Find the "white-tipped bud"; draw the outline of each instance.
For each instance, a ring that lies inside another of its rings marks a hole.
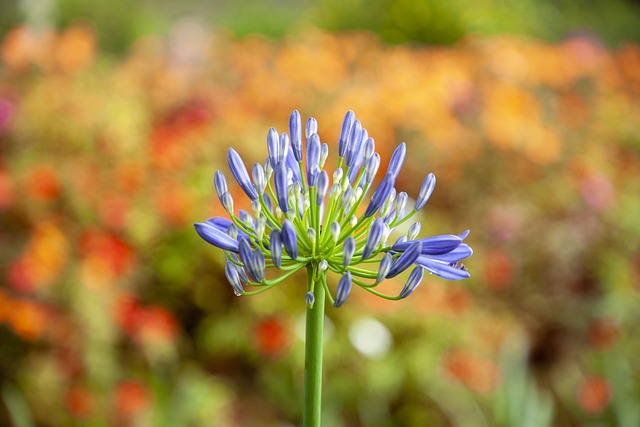
[[[331,223],[330,228],[331,235],[334,242],[337,242],[338,239],[341,231],[340,224],[335,221]]]
[[[415,222],[409,229],[407,235],[407,239],[410,240],[415,240],[419,233],[421,228],[421,223],[419,222]]]
[[[264,236],[265,226],[265,222],[264,217],[260,217],[256,222],[255,227],[256,232],[258,239],[258,240],[262,240],[263,236]]]
[[[337,183],[332,185],[330,190],[329,191],[329,198],[332,200],[336,200],[341,196],[342,190],[341,185]]]
[[[293,179],[293,172],[289,167],[287,170],[287,183],[290,183]]]
[[[333,183],[339,183],[341,180],[343,176],[343,172],[344,173],[342,168],[339,168],[335,170],[333,174]]]
[[[318,265],[318,268],[320,272],[323,272],[327,270],[329,265],[327,260],[323,259],[323,261],[322,259]]]
[[[325,143],[321,144],[320,159],[319,165],[320,163],[320,168],[323,168],[327,159],[329,151],[328,145]]]
[[[306,213],[310,208],[310,200],[308,194],[305,194],[303,201],[303,209]]]
[[[357,187],[355,191],[355,196],[356,200],[361,198],[360,197],[362,196],[363,190],[360,186]]]
[[[254,183],[255,188],[259,195],[263,194],[266,186],[266,179],[265,172],[263,166],[259,163],[255,163],[252,170],[252,175]]]
[[[400,192],[397,197],[396,200],[396,208],[395,206],[396,213],[396,217],[400,219],[404,217],[405,209],[408,200],[408,196],[406,192]]]
[[[259,200],[258,199],[251,201],[252,211],[252,212],[255,217],[259,217],[260,215],[262,210],[262,206]]]
[[[358,221],[356,216],[355,215],[351,215],[350,220],[349,219],[351,227],[355,227]]]
[[[283,132],[280,136],[279,140],[278,157],[278,162],[283,161],[288,152],[289,142],[289,137],[287,133]]]
[[[384,228],[381,240],[383,246],[387,245],[387,241],[391,232],[391,229],[387,223],[384,223]]]
[[[234,214],[233,205],[233,201],[232,197],[229,192],[225,192],[222,196],[221,201],[222,205],[229,215],[233,215]]]
[[[238,229],[236,225],[234,224],[230,224],[228,227],[227,233],[231,238],[236,239],[237,239],[238,235]]]
[[[316,241],[316,230],[313,228],[308,228],[307,232],[307,236],[311,242],[312,245],[314,245]]]
[[[275,209],[275,215],[278,219],[282,218],[282,211],[279,206],[276,206]]]
[[[374,138],[368,138],[365,143],[364,150],[364,159],[363,163],[366,164],[373,154],[375,150],[375,143],[373,139]]]
[[[343,209],[347,211],[351,208],[350,207],[355,200],[355,196],[353,190],[350,185],[348,186],[342,196],[341,204]]]
[[[273,167],[271,159],[267,157],[264,163],[265,179],[267,182],[271,179],[273,172]]]
[[[383,257],[380,263],[377,276],[376,282],[379,283],[383,281],[389,273],[391,266],[393,262],[393,257],[388,251]]]

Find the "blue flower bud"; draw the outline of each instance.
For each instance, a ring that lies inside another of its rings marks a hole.
[[[252,217],[250,213],[244,210],[240,209],[238,215],[241,221],[245,224],[250,228],[253,228],[255,224],[254,218]]]
[[[394,277],[402,272],[412,265],[420,255],[420,253],[422,246],[419,241],[409,242],[408,248],[396,259],[392,265],[387,277],[390,278]]]
[[[302,145],[301,122],[301,118],[299,112],[295,109],[290,116],[289,125],[290,134],[294,157],[295,156],[295,161],[300,162],[302,159]]]
[[[346,154],[348,149],[349,141],[353,124],[355,120],[355,115],[353,111],[349,110],[346,114],[343,121],[341,132],[338,143],[338,151],[339,157],[343,158]]]
[[[387,174],[383,179],[378,187],[374,193],[370,202],[365,212],[364,217],[367,218],[373,215],[377,212],[388,197],[393,189],[393,186],[395,182],[395,176],[391,174]]]
[[[240,296],[244,292],[237,269],[235,267],[230,261],[227,261],[225,265],[225,275],[232,287],[236,296]]]
[[[310,186],[314,186],[317,175],[314,174],[314,166],[319,168],[320,149],[320,141],[318,135],[314,133],[308,140],[307,145],[306,162],[306,166],[307,180]]]
[[[267,137],[267,146],[269,157],[272,163],[272,164],[276,164],[280,156],[279,149],[280,149],[279,142],[278,134],[275,128],[273,127],[269,129]]]
[[[365,244],[362,256],[362,260],[368,259],[374,251],[378,245],[382,236],[384,229],[384,223],[380,218],[376,218],[371,226],[370,231]]]
[[[348,212],[352,204],[355,200],[355,194],[351,186],[347,186],[343,194],[342,195],[341,205],[345,212]]]
[[[282,258],[282,245],[281,234],[279,230],[275,229],[270,232],[270,245],[269,247],[271,254],[272,261],[275,266],[279,268],[281,266]]]
[[[395,215],[398,219],[404,218],[405,208],[408,200],[408,196],[406,192],[400,192],[396,198]]]
[[[210,224],[206,223],[195,223],[194,226],[198,234],[207,242],[219,248],[235,252],[238,252],[238,241],[232,238],[222,231]]]
[[[254,200],[258,198],[258,195],[250,180],[248,173],[242,160],[238,153],[233,148],[229,148],[228,153],[228,163],[232,174],[240,186],[250,199]]]
[[[422,209],[427,202],[431,195],[435,187],[436,181],[435,175],[432,173],[428,174],[423,183],[419,192],[419,194],[415,203],[414,208],[416,211]]]
[[[350,265],[351,260],[355,251],[356,246],[354,236],[350,236],[345,240],[343,248],[343,264],[345,267]]]
[[[214,174],[214,186],[219,199],[222,203],[222,195],[228,191],[227,183],[225,178],[222,172],[218,171],[217,170]]]
[[[305,135],[307,139],[308,140],[313,134],[317,134],[318,130],[318,125],[316,119],[312,117],[311,117],[307,120],[305,130]]]
[[[263,167],[260,163],[255,163],[252,170],[252,175],[256,191],[257,191],[259,195],[263,194],[266,187],[266,178],[265,173]]]
[[[380,263],[376,280],[377,284],[378,283],[382,282],[387,276],[389,272],[393,262],[393,257],[391,253],[387,252],[383,257]]]
[[[246,273],[244,269],[240,266],[233,263],[231,264],[233,265],[237,271],[239,275],[241,283],[246,283],[250,280]],[[236,262],[240,262],[238,257],[233,253],[229,253],[230,257],[231,258]]]
[[[253,256],[249,241],[248,239],[243,239],[239,241],[239,251],[240,259],[252,281],[260,281],[256,277],[252,268],[251,263]]]
[[[283,213],[287,214],[288,210],[288,193],[289,191],[287,177],[287,169],[284,162],[279,162],[275,165],[274,172],[274,178],[275,190],[278,204]]]
[[[298,258],[298,252],[296,232],[294,227],[290,220],[286,219],[283,223],[281,233],[282,242],[284,246],[285,250],[292,259],[295,260]]]
[[[349,139],[349,146],[346,154],[347,166],[351,167],[355,162],[357,153],[362,151],[362,132],[363,130],[360,121],[356,120],[353,125]]]
[[[339,307],[343,305],[346,299],[350,292],[352,285],[352,281],[351,272],[347,271],[342,277],[339,282],[337,287],[335,300],[334,301],[334,307]]]
[[[470,276],[469,272],[465,269],[459,267],[445,262],[435,260],[427,256],[421,256],[416,259],[416,264],[421,266],[431,273],[448,280],[460,280],[469,278]]]
[[[390,174],[394,176],[394,178],[398,176],[404,162],[406,154],[406,144],[403,142],[395,149],[393,153],[387,170],[387,174]]]
[[[317,186],[316,203],[318,206],[322,206],[328,189],[329,180],[328,175],[326,171],[322,170],[318,177]]]
[[[424,274],[423,267],[417,266],[412,270],[406,283],[399,295],[400,298],[405,298],[411,294],[418,286],[422,280]]]
[[[313,308],[315,300],[315,296],[313,292],[309,291],[305,294],[304,301],[305,299],[305,303],[309,309]]]

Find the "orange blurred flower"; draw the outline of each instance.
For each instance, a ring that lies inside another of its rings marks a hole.
[[[443,361],[443,366],[448,374],[474,391],[482,393],[486,393],[491,391],[496,387],[498,373],[498,369],[495,363],[491,360],[482,358],[469,352],[469,350],[458,349],[448,352]]]
[[[49,313],[45,306],[33,301],[18,299],[13,299],[10,305],[10,313],[8,321],[10,326],[16,334],[26,341],[33,341],[42,337],[46,331],[48,323],[51,321]]]
[[[589,327],[588,336],[589,343],[597,350],[604,350],[609,348],[615,344],[619,337],[619,328],[617,323],[611,318],[603,317],[594,320]]]
[[[9,174],[4,171],[5,170],[0,169],[0,209],[6,208],[11,205],[14,201],[15,197],[15,193],[13,180]]]
[[[55,52],[55,57],[57,65],[61,70],[68,73],[75,72],[87,67],[92,63],[95,56],[95,36],[93,30],[89,25],[77,24],[68,27],[59,35],[56,41]]]
[[[136,381],[130,380],[121,382],[117,385],[114,391],[114,404],[117,415],[123,418],[126,422],[147,409],[152,402],[152,396],[148,389],[143,385]]]
[[[490,287],[494,289],[503,289],[509,286],[513,277],[514,269],[514,264],[512,258],[506,251],[499,249],[488,249],[485,254],[484,261],[484,281]]]
[[[608,405],[611,399],[613,392],[611,387],[607,380],[601,377],[595,376],[586,379],[583,383],[579,385],[577,392],[577,397],[579,405],[587,412],[594,414],[601,413]]]

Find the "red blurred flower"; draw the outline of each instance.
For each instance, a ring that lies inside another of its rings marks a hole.
[[[66,409],[76,418],[82,419],[86,419],[92,416],[95,410],[95,401],[90,391],[86,388],[82,386],[72,386],[67,392],[65,398]]]
[[[48,165],[36,165],[30,172],[27,178],[26,188],[27,194],[35,199],[44,201],[53,200],[59,196],[61,189],[57,172],[54,168]]]
[[[255,344],[258,350],[265,355],[274,356],[279,354],[287,348],[289,341],[289,333],[283,322],[280,319],[273,317],[260,321],[255,330]]]
[[[4,171],[0,169],[0,209],[6,208],[12,204],[15,198],[14,184],[11,176]]]
[[[612,396],[612,390],[608,382],[603,377],[588,377],[578,388],[577,395],[578,402],[584,410],[592,414],[597,414],[602,412],[608,405]]]
[[[158,306],[144,306],[133,296],[129,294],[124,294],[117,298],[113,310],[113,314],[116,321],[127,335],[131,338],[142,343],[148,344],[170,342],[176,338],[178,331],[178,323],[173,315],[167,310]]]
[[[459,349],[451,351],[447,354],[443,362],[444,368],[449,375],[461,382],[472,390],[483,393],[490,392],[496,386],[497,378],[497,368],[494,362],[490,360],[481,358],[464,350]]]
[[[128,272],[133,265],[134,261],[134,251],[128,244],[116,236],[100,230],[92,229],[84,232],[80,237],[78,244],[79,249],[85,258],[97,257],[102,260],[111,272],[116,276],[120,276]]]

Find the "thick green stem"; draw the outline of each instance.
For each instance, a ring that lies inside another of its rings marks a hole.
[[[321,418],[322,371],[323,345],[324,309],[325,303],[325,289],[320,278],[316,278],[316,266],[310,267],[308,269],[309,282],[313,285],[313,290],[315,297],[315,302],[312,308],[307,308],[306,317],[305,358],[304,383],[304,404],[303,427],[319,427]]]

